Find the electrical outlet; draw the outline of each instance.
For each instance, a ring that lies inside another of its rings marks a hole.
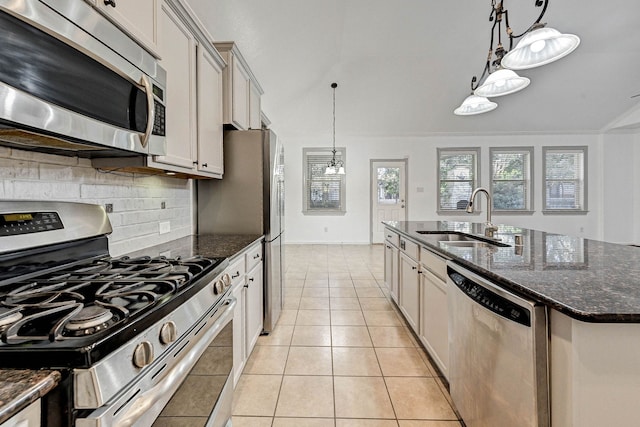
[[[113,213],[113,204],[109,203],[108,203],[106,204],[105,205],[105,209],[106,213]]]
[[[159,234],[165,234],[170,232],[170,222],[168,221],[164,222],[160,222],[159,225]]]

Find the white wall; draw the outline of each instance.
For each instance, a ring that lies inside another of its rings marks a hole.
[[[603,157],[602,162],[603,172],[603,198],[602,202],[603,216],[603,240],[622,243],[640,243],[640,225],[638,218],[640,211],[640,149],[636,147],[640,142],[640,133],[627,132],[606,134],[602,136],[603,144]]]
[[[286,150],[286,242],[291,243],[368,243],[370,239],[369,201],[370,159],[408,159],[408,220],[456,220],[484,222],[486,214],[453,216],[437,215],[437,147],[481,147],[480,185],[489,186],[489,147],[512,146],[534,146],[534,208],[536,212],[532,215],[494,216],[494,222],[598,239],[602,238],[601,213],[603,180],[601,162],[602,141],[599,135],[588,134],[581,135],[435,136],[403,138],[391,138],[337,137],[336,145],[346,147],[347,214],[343,216],[327,216],[303,215],[302,147],[330,146],[330,137],[291,137],[280,135]],[[542,146],[569,146],[573,145],[588,145],[588,215],[545,215],[541,214],[542,200]],[[418,192],[419,187],[423,188],[424,192]]]
[[[102,173],[91,167],[89,160],[72,157],[55,156],[0,147],[0,199],[45,200],[70,201],[99,204],[112,203],[114,211],[108,215],[114,230],[109,237],[110,255],[119,255],[192,234],[193,226],[192,214],[193,210],[192,184],[190,180],[125,173]],[[159,222],[170,222],[171,232],[159,235]],[[166,209],[161,209],[162,201],[166,202]]]

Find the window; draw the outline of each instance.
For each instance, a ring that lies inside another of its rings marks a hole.
[[[325,175],[325,171],[327,164],[332,158],[332,153],[330,148],[303,148],[304,174],[304,199],[303,214],[324,214],[337,215],[346,213],[345,190],[345,175]],[[341,160],[346,164],[345,148],[336,148],[336,160]]]
[[[465,209],[473,189],[477,187],[479,148],[468,148],[464,149],[438,149],[438,165],[439,169],[438,180],[438,190],[439,198],[438,211],[443,212],[459,210]]]
[[[545,194],[543,200],[545,213],[587,213],[587,147],[543,147],[543,161]]]
[[[516,148],[490,148],[491,168],[491,189],[494,210],[504,213],[532,212],[532,181],[531,177],[533,153],[533,147],[518,147]]]

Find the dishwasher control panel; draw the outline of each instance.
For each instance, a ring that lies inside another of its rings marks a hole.
[[[483,286],[451,269],[449,269],[448,274],[451,279],[458,288],[467,296],[483,307],[499,315],[522,325],[529,327],[531,326],[531,314],[529,310],[508,300]]]

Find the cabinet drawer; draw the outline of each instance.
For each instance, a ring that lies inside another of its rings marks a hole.
[[[231,279],[232,287],[234,287],[238,284],[244,282],[245,268],[245,257],[241,256],[231,263],[227,269],[226,272],[230,275]]]
[[[400,240],[400,248],[403,252],[414,260],[418,261],[419,257],[419,246],[415,243],[402,237],[398,240]]]
[[[387,228],[385,230],[385,240],[391,244],[397,247],[399,247],[399,234]]]
[[[420,250],[420,262],[424,267],[430,271],[441,280],[446,282],[447,273],[446,264],[446,260],[428,249],[421,247]]]
[[[261,244],[255,246],[251,248],[245,253],[246,267],[247,272],[251,271],[255,266],[261,262],[263,256],[262,254],[263,250]]]

